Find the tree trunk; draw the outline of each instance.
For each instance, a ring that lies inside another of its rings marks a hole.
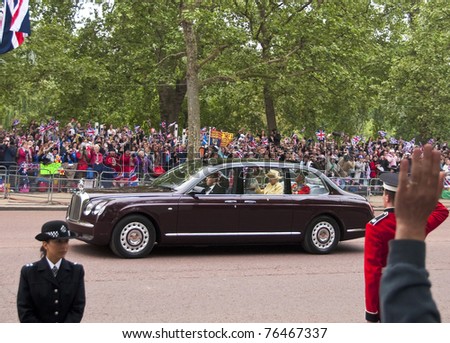
[[[187,63],[187,71],[186,78],[187,90],[188,124],[188,153],[187,158],[191,161],[199,157],[200,141],[200,108],[199,93],[198,70],[198,65],[197,60],[198,56],[197,47],[197,43],[193,25],[193,22],[189,19],[183,18],[182,23],[183,30],[186,47]]]
[[[273,95],[270,83],[271,81],[267,79],[263,79],[263,92],[264,102],[267,124],[269,132],[276,128],[275,106],[274,105]],[[261,35],[259,39],[262,49],[262,59],[265,64],[270,60],[271,56],[270,48],[271,46],[271,36],[266,27],[266,19],[265,19],[267,15],[265,6],[263,6],[263,3],[259,3],[259,10],[260,18],[263,20],[261,24]]]
[[[160,113],[161,117],[161,121],[166,121],[167,124],[178,122],[179,116],[181,112],[182,106],[186,93],[187,88],[185,80],[177,80],[177,83],[175,87],[167,85],[158,86],[159,102]]]
[[[269,86],[268,81],[264,81],[263,92],[265,108],[266,118],[269,131],[270,132],[274,129],[276,128],[275,105],[274,107],[273,95],[271,91],[270,84]]]

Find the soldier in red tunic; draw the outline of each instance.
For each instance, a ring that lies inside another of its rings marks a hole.
[[[398,173],[387,172],[380,175],[384,187],[383,200],[385,209],[383,213],[377,216],[366,225],[366,229],[364,255],[365,297],[365,319],[369,322],[380,322],[380,317],[379,292],[382,269],[387,265],[388,247],[388,242],[395,237],[396,223],[394,209],[395,196],[398,184]],[[426,228],[426,234],[438,227],[448,217],[449,213],[448,209],[439,202],[436,207],[429,217]]]

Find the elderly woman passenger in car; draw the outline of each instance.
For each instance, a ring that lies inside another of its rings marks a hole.
[[[262,189],[258,186],[256,186],[255,191],[258,194],[283,194],[283,186],[280,182],[281,177],[279,173],[279,171],[271,169],[265,176],[269,179],[269,183]]]

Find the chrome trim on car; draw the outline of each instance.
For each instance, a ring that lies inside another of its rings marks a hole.
[[[85,202],[89,199],[89,195],[83,191],[79,191],[72,195],[72,197],[71,202],[68,208],[68,219],[69,217],[71,221],[77,222],[81,219],[81,215],[83,210],[83,206]]]
[[[81,234],[82,235],[78,235],[77,238],[84,241],[91,241],[94,237],[93,235]]]
[[[347,232],[361,232],[365,231],[365,228],[357,228],[353,229],[347,229]]]
[[[301,232],[245,232],[223,233],[214,233],[209,233],[167,233],[166,236],[175,237],[179,237],[200,236],[262,236],[273,235],[271,236],[280,235],[301,235]]]
[[[94,226],[94,224],[85,222],[81,222],[73,220],[68,217],[67,216],[66,221],[69,223],[75,223],[76,225],[88,228],[93,228]]]

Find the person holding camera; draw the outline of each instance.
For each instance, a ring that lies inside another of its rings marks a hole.
[[[91,151],[89,164],[92,169],[99,175],[102,173],[103,169],[103,155],[100,151],[100,146],[99,144],[95,144],[92,151]]]
[[[0,147],[0,165],[6,166],[7,172],[9,172],[9,168],[15,164],[16,162],[17,148],[15,144],[15,140],[8,136],[4,138],[3,143]]]
[[[77,179],[86,178],[91,156],[91,149],[89,143],[83,142],[80,145],[80,150],[76,152],[77,161],[78,159],[77,170],[75,177]]]

